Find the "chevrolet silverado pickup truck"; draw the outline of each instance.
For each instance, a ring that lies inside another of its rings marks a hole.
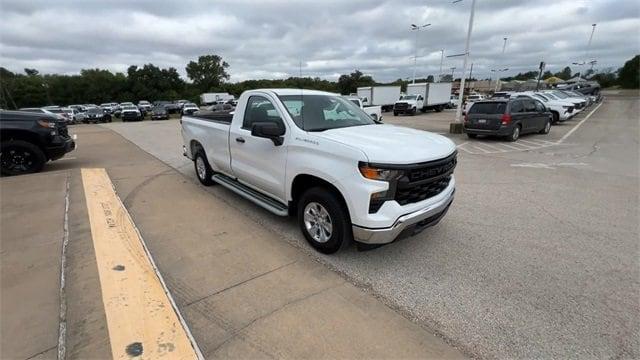
[[[282,216],[296,215],[300,229],[311,246],[323,253],[333,253],[352,240],[366,248],[392,242],[402,235],[412,235],[439,222],[446,213],[454,198],[455,184],[453,173],[456,163],[456,146],[448,138],[428,132],[376,122],[352,102],[336,94],[302,89],[264,89],[246,91],[240,96],[235,113],[182,116],[183,154],[193,161],[197,178],[204,185],[219,184],[275,214]]]

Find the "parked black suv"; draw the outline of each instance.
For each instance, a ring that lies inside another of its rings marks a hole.
[[[536,132],[543,134],[548,134],[550,130],[552,119],[552,115],[544,105],[540,101],[526,98],[516,98],[514,99],[495,99],[475,102],[471,107],[465,116],[464,129],[469,138],[474,138],[478,135],[493,135],[502,136],[511,141],[516,141],[521,134]]]
[[[82,123],[97,123],[101,122],[104,123],[112,121],[111,115],[105,112],[105,110],[99,107],[93,107],[86,110],[85,116]]]
[[[75,149],[75,143],[68,133],[66,123],[50,115],[17,111],[0,111],[0,136],[1,142],[0,159],[2,175],[15,175],[39,172],[47,161],[59,159],[69,152]]]

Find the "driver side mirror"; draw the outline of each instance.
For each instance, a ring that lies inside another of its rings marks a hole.
[[[277,122],[255,122],[252,126],[251,131],[251,135],[256,137],[267,138],[272,140],[275,146],[279,146],[283,144],[283,139],[282,137],[285,133],[285,128],[280,126]]]

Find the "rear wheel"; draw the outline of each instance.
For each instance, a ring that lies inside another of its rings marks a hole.
[[[297,215],[300,228],[303,234],[310,245],[320,252],[326,254],[331,254],[336,252],[343,246],[349,242],[352,237],[351,226],[348,212],[341,203],[337,195],[325,188],[317,187],[308,190],[302,195],[298,203],[297,210]]]
[[[473,134],[467,133],[468,138],[473,139],[477,138],[477,134]]]
[[[551,124],[552,119],[548,119],[545,124],[544,128],[540,130],[539,134],[548,134],[550,132]]]
[[[0,155],[1,171],[2,175],[16,175],[30,173],[40,172],[47,160],[43,151],[37,146],[28,142],[20,140],[11,141],[3,142],[1,146]]]
[[[507,140],[513,142],[517,141],[520,135],[521,129],[520,130],[520,125],[517,125],[513,127],[511,134],[507,136]]]
[[[209,164],[206,156],[204,150],[200,149],[195,153],[194,163],[195,171],[198,179],[202,184],[206,186],[210,186],[214,184],[214,181],[212,180],[213,172]]]
[[[434,112],[439,112],[443,111],[443,106],[441,105],[437,105],[434,110],[436,111]]]

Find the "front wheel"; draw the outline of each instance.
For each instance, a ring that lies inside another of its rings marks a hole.
[[[205,154],[203,150],[198,150],[195,155],[194,164],[196,174],[198,179],[202,184],[206,186],[210,186],[214,184],[214,181],[212,180],[213,172],[209,164]]]
[[[393,114],[393,116],[398,116],[398,112],[394,111]]]
[[[297,215],[300,228],[303,234],[310,245],[320,252],[326,254],[331,254],[336,252],[343,246],[349,242],[352,237],[351,223],[348,212],[340,202],[337,195],[325,188],[317,187],[308,190],[303,194],[298,203],[297,210]]]
[[[12,140],[2,143],[0,153],[0,160],[1,166],[0,171],[2,175],[17,175],[31,173],[35,173],[41,171],[47,159],[43,151],[37,146],[29,142],[18,140]]]

